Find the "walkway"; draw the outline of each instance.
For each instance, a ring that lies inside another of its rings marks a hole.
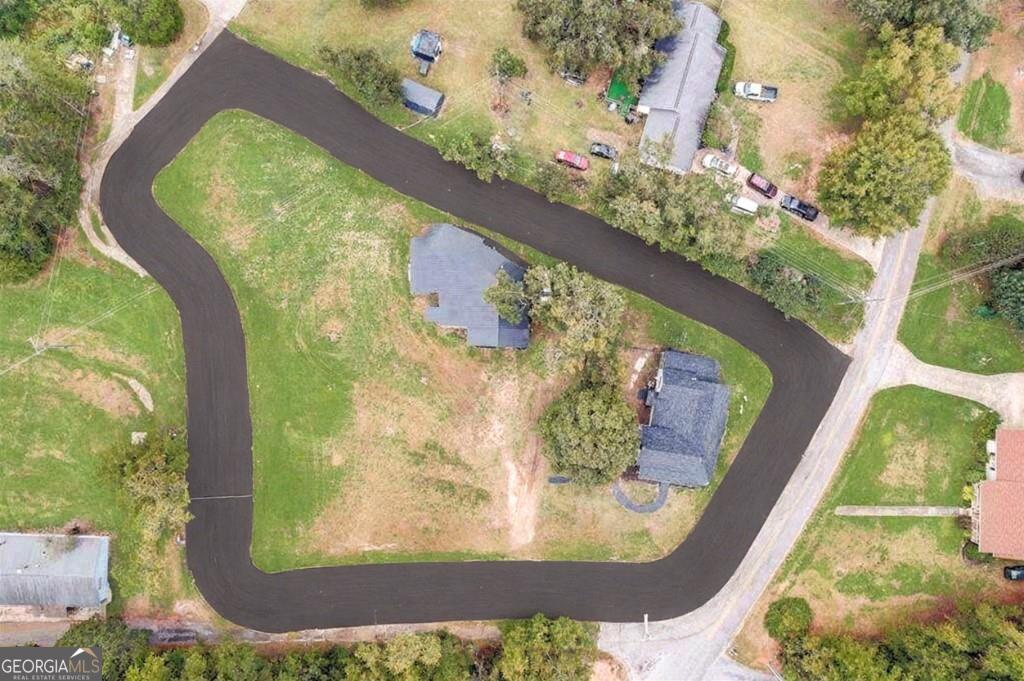
[[[970,509],[958,507],[934,506],[839,506],[834,510],[835,515],[847,517],[955,517],[969,515]]]
[[[644,504],[638,503],[632,500],[621,487],[620,481],[616,480],[612,486],[612,494],[619,504],[628,510],[638,513],[647,514],[652,513],[660,509],[667,501],[670,485],[666,483],[658,483],[656,498],[652,501]]]

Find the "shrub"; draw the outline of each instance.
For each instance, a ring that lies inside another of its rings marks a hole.
[[[765,627],[769,635],[776,641],[785,642],[807,635],[813,618],[813,614],[809,605],[805,599],[796,597],[785,597],[771,603],[766,613],[764,620]]]
[[[736,47],[729,39],[731,29],[729,23],[723,20],[721,23],[721,28],[717,40],[718,44],[725,48],[726,52],[723,63],[716,86],[716,91],[721,94],[729,91],[736,54]]]
[[[1012,215],[1004,214],[992,218],[986,227],[976,230],[954,233],[943,245],[941,255],[950,266],[958,267],[1002,260],[1024,252],[1024,221]]]
[[[511,153],[505,148],[493,144],[488,137],[475,131],[465,131],[454,135],[442,138],[439,145],[440,154],[447,160],[456,162],[475,172],[482,181],[490,182],[496,174],[501,177],[507,176],[512,169]]]
[[[378,106],[394,105],[402,103],[401,80],[401,73],[372,48],[348,48],[334,49],[322,46],[319,51],[320,58],[329,65],[336,68],[343,79],[352,84],[358,94],[371,104]]]
[[[506,46],[502,46],[495,49],[491,59],[490,73],[503,82],[516,78],[521,78],[526,76],[528,71],[525,61],[520,57],[512,52]]]
[[[501,625],[504,647],[495,668],[498,681],[532,681],[544,679],[590,679],[593,664],[597,656],[595,627],[562,617],[553,620],[539,614],[528,620],[509,621]]]
[[[1024,269],[1002,269],[995,272],[992,276],[992,298],[994,306],[1001,316],[1013,324],[1019,329],[1024,330]]]
[[[797,314],[808,309],[816,309],[820,306],[821,292],[818,280],[785,263],[778,255],[771,251],[761,251],[752,261],[748,269],[749,276],[755,289],[787,316]]]
[[[149,630],[131,629],[120,619],[112,618],[104,619],[94,618],[83,622],[75,622],[57,641],[57,646],[68,647],[88,647],[98,645],[102,651],[102,681],[121,681],[133,665],[142,664],[148,651]]]
[[[518,324],[522,321],[525,309],[526,301],[523,282],[514,280],[505,269],[500,269],[496,276],[496,282],[484,292],[484,301],[494,306],[500,317],[511,324]]]
[[[568,202],[575,192],[572,177],[567,169],[555,163],[548,162],[540,164],[534,177],[535,188],[542,193],[552,202]]]

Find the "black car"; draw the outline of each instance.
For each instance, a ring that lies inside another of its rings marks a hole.
[[[1024,581],[1024,565],[1017,565],[1013,566],[1008,566],[1004,567],[1003,573],[1005,579],[1013,581]]]
[[[790,195],[784,195],[780,204],[781,208],[794,214],[808,221],[812,222],[819,216],[819,209],[812,205]]]
[[[597,142],[593,142],[590,146],[590,154],[592,155],[610,160],[616,160],[618,154],[616,149],[609,145]]]

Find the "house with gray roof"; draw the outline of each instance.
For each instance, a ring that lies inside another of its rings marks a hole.
[[[428,307],[425,313],[427,319],[443,327],[463,329],[470,345],[489,348],[526,348],[529,341],[529,323],[525,313],[518,324],[513,324],[499,316],[495,307],[484,300],[484,292],[494,284],[499,270],[503,270],[515,281],[522,281],[526,269],[505,256],[481,236],[448,224],[436,224],[430,226],[423,234],[412,239],[410,250],[409,277],[411,290],[414,295],[437,294],[437,305]]]
[[[682,173],[688,172],[701,143],[702,132],[711,107],[717,95],[716,86],[727,52],[717,41],[721,26],[721,18],[707,6],[696,2],[677,2],[672,6],[683,27],[676,35],[658,41],[654,47],[665,55],[665,61],[645,79],[637,106],[638,113],[647,115],[642,136],[642,147],[651,144],[660,144],[667,136],[671,141],[671,155],[667,163],[668,169]],[[646,160],[654,165],[654,159],[648,156]]]
[[[720,368],[714,359],[668,349],[662,353],[654,388],[648,390],[647,403],[651,410],[649,424],[641,426],[641,446],[638,458],[638,477],[643,480],[688,487],[708,486],[713,477],[727,421],[729,389],[720,383]]]
[[[3,615],[2,619],[84,619],[96,614],[103,614],[107,603],[112,599],[108,579],[109,537],[85,535],[5,533],[0,533],[0,611]]]

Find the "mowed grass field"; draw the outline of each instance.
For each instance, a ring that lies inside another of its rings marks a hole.
[[[899,330],[899,340],[921,360],[929,363],[981,374],[1024,371],[1024,334],[1003,319],[984,317],[978,313],[988,298],[983,279],[975,278],[955,282],[909,300]],[[1014,204],[992,201],[982,202],[966,180],[954,178],[947,189],[938,197],[924,251],[919,259],[912,292],[928,286],[951,281],[951,266],[940,256],[942,243],[951,235],[980,228],[997,216],[1010,216],[1002,219],[1013,220],[1015,214],[1024,230],[1024,214]]]
[[[867,36],[841,0],[726,0],[722,16],[730,25],[730,40],[737,49],[732,81],[750,81],[768,83],[780,87],[779,100],[770,104],[734,100],[731,94],[725,96],[731,106],[744,110],[759,120],[757,142],[760,171],[786,191],[813,199],[819,166],[831,148],[845,140],[846,132],[842,123],[834,119],[830,106],[830,92],[843,77],[853,72],[862,60],[867,47]],[[754,151],[747,149],[744,156],[755,159]]]
[[[690,530],[708,494],[676,492],[666,508],[650,517],[629,513],[615,503],[607,486],[588,490],[547,485],[547,465],[532,427],[545,406],[567,385],[571,377],[549,365],[546,334],[536,335],[528,352],[486,351],[467,347],[462,339],[423,321],[423,301],[410,297],[407,280],[408,239],[430,223],[452,219],[409,199],[333,159],[306,140],[245,112],[225,112],[212,119],[174,162],[158,176],[154,191],[162,206],[212,254],[234,290],[247,334],[255,465],[254,561],[268,571],[330,563],[513,557],[542,558],[649,559],[669,551]],[[756,358],[728,338],[632,295],[630,347],[666,343],[718,357],[734,394],[722,469],[738,448],[770,391],[771,376]]]
[[[801,538],[747,622],[739,641],[742,657],[751,662],[769,659],[771,644],[763,628],[763,616],[769,602],[782,596],[799,596],[808,599],[816,616],[816,626],[826,630],[850,630],[869,635],[886,625],[938,606],[943,599],[968,599],[984,590],[990,597],[1003,583],[999,565],[973,566],[959,558],[964,535],[954,518],[863,518],[837,517],[833,512],[839,505],[964,505],[961,492],[979,445],[973,441],[976,424],[987,413],[982,405],[910,385],[883,391],[874,397],[858,437]]]
[[[622,148],[639,138],[640,126],[627,126],[621,117],[606,110],[602,95],[611,74],[595,72],[584,87],[570,86],[548,68],[541,49],[522,36],[522,22],[512,0],[489,2],[452,2],[444,0],[419,0],[391,9],[365,9],[358,0],[327,2],[320,0],[251,0],[231,27],[242,36],[296,64],[317,72],[325,69],[315,55],[317,47],[373,47],[407,76],[446,93],[445,109],[439,119],[422,122],[409,129],[408,133],[426,140],[470,128],[498,130],[521,154],[544,161],[550,160],[556,150],[564,148],[584,153],[590,140],[598,139]],[[500,98],[496,83],[488,76],[492,52],[502,45],[524,58],[530,72],[507,87],[505,101],[508,111],[500,115],[491,108]],[[422,27],[440,33],[445,41],[443,54],[426,78],[419,76],[409,48],[410,39]],[[399,107],[392,111],[374,111],[393,124],[407,125],[418,119]],[[519,95],[523,89],[532,93],[529,105]]]
[[[116,503],[116,490],[99,475],[102,453],[128,441],[133,431],[148,431],[159,425],[177,426],[184,424],[184,371],[177,313],[166,294],[149,279],[144,279],[92,253],[75,227],[69,229],[49,270],[24,285],[0,285],[0,410],[0,529],[23,531],[59,531],[74,520],[87,530],[112,535],[111,577],[115,594],[114,612],[139,595],[153,605],[167,604],[184,589],[182,553],[169,541],[160,589],[146,593],[134,557],[135,528]],[[150,414],[128,381],[138,380],[151,396],[155,408]],[[50,349],[36,354],[41,342],[49,343]]]
[[[160,47],[140,46],[136,48],[138,62],[133,100],[133,108],[138,109],[168,77],[171,71],[204,32],[208,22],[208,12],[203,4],[198,0],[180,0],[180,5],[183,11],[185,21],[183,29],[176,40],[167,46]]]

